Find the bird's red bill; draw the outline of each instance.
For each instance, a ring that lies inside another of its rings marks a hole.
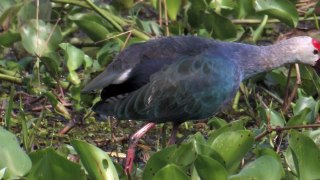
[[[314,47],[318,50],[320,50],[320,42],[318,40],[314,39],[312,39],[312,43]]]

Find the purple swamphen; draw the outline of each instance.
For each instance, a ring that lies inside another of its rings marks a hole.
[[[237,43],[223,42],[192,36],[178,36],[161,38],[138,44],[132,45],[119,54],[111,64],[104,71],[84,87],[83,92],[99,89],[103,89],[101,93],[101,101],[94,105],[93,110],[98,113],[124,120],[132,119],[150,122],[131,137],[132,142],[128,150],[125,168],[126,172],[130,173],[134,156],[135,147],[139,138],[158,123],[173,122],[174,127],[170,142],[174,140],[177,127],[180,123],[189,120],[196,120],[210,117],[233,98],[242,80],[249,78],[257,73],[264,72],[291,63],[300,63],[315,66],[319,58],[320,42],[307,36],[296,37],[268,46],[259,46]]]

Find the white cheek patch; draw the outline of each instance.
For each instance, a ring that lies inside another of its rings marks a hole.
[[[129,75],[132,70],[133,69],[128,69],[123,72],[123,73],[118,76],[119,77],[115,79],[112,84],[120,84],[128,79]]]

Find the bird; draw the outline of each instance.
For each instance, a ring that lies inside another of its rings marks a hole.
[[[102,115],[113,116],[121,120],[136,120],[148,122],[145,126],[132,136],[125,165],[125,171],[131,174],[136,144],[143,135],[157,123],[173,122],[173,132],[169,141],[174,141],[176,130],[180,123],[190,120],[197,120],[211,117],[232,100],[239,88],[241,82],[259,73],[265,72],[292,63],[300,63],[319,67],[319,62],[320,41],[307,36],[300,36],[280,41],[274,44],[266,46],[259,46],[235,42],[223,42],[212,39],[194,36],[171,36],[158,38],[144,42],[131,45],[116,56],[113,62],[107,66],[105,70],[91,81],[83,88],[82,92],[89,92],[102,88],[101,100],[93,106],[92,110]]]

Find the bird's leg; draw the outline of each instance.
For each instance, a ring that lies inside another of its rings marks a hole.
[[[131,174],[132,170],[133,162],[135,156],[135,152],[137,144],[140,138],[148,132],[149,130],[154,128],[155,127],[155,123],[148,123],[145,125],[131,136],[130,139],[129,147],[127,152],[125,166],[125,171],[127,175]]]
[[[168,146],[169,145],[175,144],[176,140],[176,136],[178,131],[179,125],[182,123],[178,122],[173,122],[173,126],[170,138],[168,142]]]

